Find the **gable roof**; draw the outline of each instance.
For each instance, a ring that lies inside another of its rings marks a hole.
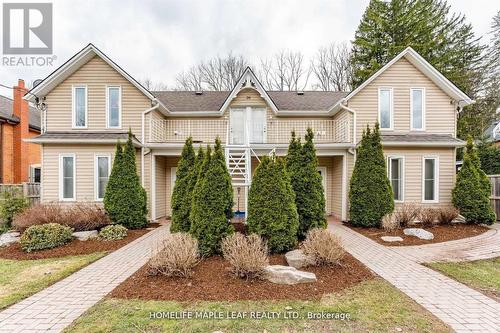
[[[153,101],[156,100],[152,93],[143,86],[129,74],[113,61],[93,44],[89,42],[89,44],[69,59],[45,78],[36,86],[31,89],[24,97],[27,101],[34,102],[36,97],[43,97],[59,84],[79,69],[83,65],[95,56],[98,56],[119,73],[147,97]],[[162,111],[167,111],[164,107]]]
[[[5,96],[0,95],[0,118],[12,122],[17,123],[21,122],[19,118],[13,114],[13,100]],[[29,124],[30,128],[40,131],[41,125],[40,112],[36,107],[29,106]]]
[[[207,112],[219,113],[224,103],[230,95],[230,91],[203,91],[200,95],[193,91],[153,91],[152,93],[159,100],[173,113],[185,113],[190,112],[194,113]],[[286,111],[294,112],[309,111],[307,112],[321,111],[325,111],[348,94],[344,92],[306,91],[301,94],[291,91],[266,91],[276,106],[279,112]]]
[[[331,108],[332,113],[340,110],[340,103],[343,101],[347,101],[354,96],[383,73],[397,61],[404,57],[446,93],[456,101],[461,103],[462,106],[468,105],[474,103],[472,99],[449,80],[435,68],[411,47],[408,47],[401,52],[385,65],[376,72],[353,91],[349,93],[346,97]]]

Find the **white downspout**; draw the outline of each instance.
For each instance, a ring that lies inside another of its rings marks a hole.
[[[144,149],[145,137],[145,115],[152,111],[159,108],[159,103],[156,103],[154,106],[142,112],[141,119],[142,128],[141,129],[141,145],[142,143],[141,152],[141,184],[144,188],[144,173],[145,175],[144,168],[144,163],[145,165],[144,157],[145,147]]]
[[[356,140],[357,124],[356,110],[350,108],[343,104],[344,102],[343,100],[340,104],[341,108],[342,108],[349,112],[353,114],[353,143],[356,144],[357,144]]]
[[[343,180],[342,193],[342,211],[341,216],[342,220],[347,220],[347,194],[348,196],[347,189],[348,186],[347,181],[347,153],[345,153],[343,157],[343,172],[342,176]],[[357,122],[356,111],[343,104],[346,100],[342,100],[340,104],[341,108],[345,109],[347,111],[353,114],[353,142],[355,146],[357,143],[357,134],[356,136],[357,128]],[[349,148],[348,153],[354,154],[354,163],[356,160],[356,149],[352,152]]]

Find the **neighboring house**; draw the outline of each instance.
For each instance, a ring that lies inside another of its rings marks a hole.
[[[346,220],[348,213],[348,199],[349,183],[355,160],[355,148],[366,126],[380,122],[384,149],[388,164],[388,174],[394,189],[396,202],[416,202],[423,205],[450,205],[455,178],[455,149],[465,143],[456,138],[457,110],[472,101],[412,49],[407,48],[351,93],[310,91],[298,92],[265,91],[249,67],[232,90],[223,92],[148,91],[91,43],[34,88],[25,97],[28,101],[43,100],[48,107],[44,115],[43,134],[30,140],[42,145],[42,202],[101,201],[112,163],[115,142],[126,140],[128,128],[134,133],[139,173],[149,198],[149,210],[152,219],[170,215],[170,203],[176,168],[185,139],[191,135],[196,144],[211,144],[218,135],[225,145],[227,161],[235,189],[235,209],[246,210],[246,196],[260,158],[275,151],[277,155],[285,156],[292,129],[302,136],[308,127],[313,127],[320,172],[323,176],[328,213]]]
[[[485,138],[488,140],[492,141],[496,146],[500,147],[500,121],[494,121],[486,130],[484,133]]]
[[[40,146],[36,144],[27,142],[24,140],[40,135],[40,112],[36,108],[29,106],[28,102],[22,98],[27,92],[23,80],[19,80],[18,85],[13,87],[13,99],[4,96],[0,96],[0,184],[16,184],[24,182],[40,182],[41,168],[40,157],[41,159]]]

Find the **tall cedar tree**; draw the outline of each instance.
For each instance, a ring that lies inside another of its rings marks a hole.
[[[350,183],[350,190],[349,194],[350,206],[350,220],[353,225],[367,227],[379,227],[383,216],[394,211],[394,202],[392,189],[387,175],[385,159],[384,160],[378,122],[372,132],[369,127],[363,133],[361,141],[356,151],[356,160]]]
[[[485,172],[482,170],[481,163],[476,147],[474,145],[472,136],[469,135],[467,139],[466,149],[466,153],[468,153],[472,163],[473,163],[476,170],[477,170],[481,185],[481,187],[485,193],[489,197],[491,194],[491,184]]]
[[[465,92],[472,96],[477,88],[482,58],[481,54],[484,48],[475,36],[471,25],[466,23],[464,16],[452,13],[446,1],[440,0],[371,0],[365,11],[355,34],[353,44],[351,61],[354,68],[354,87],[358,86],[405,48],[410,46],[414,49],[449,79]]]
[[[139,229],[147,226],[147,208],[145,192],[140,183],[140,180],[137,174],[136,161],[136,151],[132,141],[133,137],[129,130],[128,140],[122,153],[121,145],[117,143],[115,158],[112,171],[106,189],[104,200],[105,209],[108,213],[110,218],[113,223],[120,224],[130,229]]]
[[[249,193],[248,204],[248,219],[247,217],[248,228],[251,233],[255,233],[266,239],[270,250],[275,253],[280,253],[292,249],[297,243],[297,235],[299,224],[298,215],[295,203],[295,195],[283,160],[265,156],[257,168],[255,172]]]
[[[228,186],[231,186],[230,179],[228,184],[227,179],[229,175],[224,160],[219,157],[220,152],[215,151],[212,157],[210,147],[207,147],[207,151],[201,169],[200,174],[193,192],[193,198],[190,218],[191,222],[190,232],[194,237],[198,239],[200,253],[204,256],[209,256],[215,254],[220,253],[220,244],[223,238],[234,232],[234,227],[229,223],[227,210],[228,204]]]
[[[493,175],[500,174],[500,146],[496,146],[492,141],[483,139],[478,145],[478,154],[480,158],[481,168],[487,175]]]
[[[459,209],[461,214],[465,219],[467,223],[478,223],[493,224],[495,220],[495,215],[491,207],[489,198],[491,187],[485,183],[481,175],[482,171],[478,166],[471,138],[469,136],[467,148],[464,154],[464,162],[458,174],[455,186],[452,192],[452,201],[455,207]]]
[[[230,220],[233,216],[233,210],[232,210],[234,203],[234,195],[233,191],[232,180],[227,167],[224,152],[222,147],[221,142],[218,136],[215,141],[213,160],[213,163],[217,163],[218,167],[222,171],[220,175],[222,179],[221,180],[222,187],[224,195],[226,196],[225,201],[225,207],[226,217]]]
[[[309,230],[317,227],[326,228],[327,224],[325,214],[325,198],[321,175],[317,171],[318,162],[313,141],[314,135],[312,129],[308,128],[306,133],[304,145],[301,145],[300,140],[297,140],[293,131],[287,155],[286,162],[287,170],[291,180],[291,184],[295,194],[295,202],[299,218],[299,226],[298,235],[299,239],[304,239]]]
[[[197,178],[197,175],[194,171],[196,158],[192,143],[192,139],[190,136],[186,141],[182,151],[180,159],[177,166],[176,179],[172,195],[172,201],[171,205],[172,209],[172,217],[171,232],[188,232],[191,224],[189,217],[192,200],[192,194],[195,183],[193,181],[193,177]]]

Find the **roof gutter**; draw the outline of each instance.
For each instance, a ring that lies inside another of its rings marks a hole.
[[[421,142],[423,141],[417,142],[386,142],[382,141],[382,146],[389,147],[423,147],[421,146],[428,147],[461,147],[465,146],[466,142]]]
[[[150,108],[142,112],[141,117],[142,128],[141,129],[141,146],[142,144],[141,151],[141,184],[143,188],[145,184],[144,182],[145,170],[144,172],[145,164],[144,156],[145,154],[145,150],[144,146],[145,142],[145,118],[146,114],[158,109],[160,105],[156,99],[153,100],[154,105]]]

